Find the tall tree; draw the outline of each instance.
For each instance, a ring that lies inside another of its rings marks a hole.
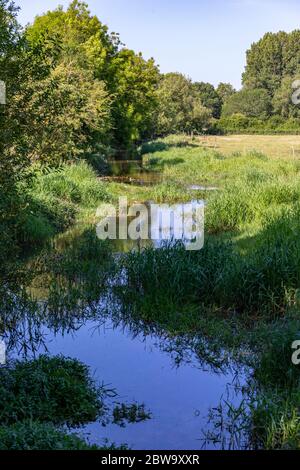
[[[201,82],[195,82],[193,85],[196,94],[200,99],[203,106],[210,110],[214,118],[219,118],[221,114],[222,102],[220,97],[216,91],[213,85],[209,83]]]
[[[270,96],[274,96],[275,91],[281,86],[281,82],[285,73],[286,65],[284,57],[287,55],[287,50],[288,34],[284,32],[277,33],[266,33],[263,38],[256,43],[252,44],[251,48],[247,52],[247,63],[245,71],[243,75],[243,85],[248,88],[262,88],[267,90]]]
[[[117,33],[109,33],[107,26],[103,25],[96,16],[92,16],[86,4],[75,0],[65,12],[62,7],[36,18],[34,24],[27,29],[27,38],[31,44],[51,39],[54,44],[60,44],[60,53],[58,57],[58,64],[69,63],[91,73],[94,80],[103,81],[110,98],[111,124],[111,131],[106,133],[106,139],[110,135],[110,143],[120,153],[129,151],[134,143],[146,135],[151,124],[155,105],[155,91],[159,77],[159,72],[153,60],[145,61],[140,54],[136,54],[132,51],[124,48]]]
[[[185,132],[200,131],[209,126],[211,118],[211,112],[208,108],[204,107],[201,100],[190,79],[179,73],[168,73],[161,78],[160,85],[157,92],[158,107],[157,128],[158,134],[165,134],[179,132]]]
[[[242,114],[249,117],[256,117],[260,118],[265,119],[270,116],[272,109],[271,101],[270,97],[268,93],[265,89],[243,89],[230,97],[226,102],[223,108],[223,116],[230,116],[236,114]]]

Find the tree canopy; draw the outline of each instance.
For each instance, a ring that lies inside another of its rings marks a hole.
[[[168,73],[161,78],[160,84],[157,93],[158,111],[157,116],[157,130],[158,134],[165,134],[179,132],[188,132],[197,131],[201,132],[203,128],[208,126],[211,116],[211,110],[202,105],[202,101],[191,80],[180,73]]]

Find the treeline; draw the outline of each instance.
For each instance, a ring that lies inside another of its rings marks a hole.
[[[225,104],[222,114],[223,118],[219,124],[219,128],[232,132],[245,131],[256,133],[300,133],[300,106],[295,104],[292,99],[292,94],[300,88],[296,81],[300,79],[300,30],[296,30],[290,33],[282,32],[265,34],[261,40],[253,44],[247,52],[247,64],[242,78],[243,89],[234,96]]]
[[[247,52],[247,63],[242,78],[243,88],[237,92],[230,84],[222,83],[215,89],[212,85],[204,83],[193,83],[187,78],[179,74],[168,74],[161,78],[157,93],[159,97],[157,132],[162,133],[183,131],[187,132],[234,133],[259,133],[263,134],[278,133],[300,133],[300,105],[295,104],[292,99],[294,92],[299,97],[300,62],[300,29],[289,33],[282,32],[276,33],[268,33],[259,41],[253,44]]]

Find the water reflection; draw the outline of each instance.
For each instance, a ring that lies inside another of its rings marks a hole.
[[[154,248],[162,248],[168,243],[181,241],[187,250],[198,250],[202,248],[204,243],[204,210],[205,206],[204,201],[194,200],[187,203],[178,203],[170,205],[166,204],[156,204],[150,201],[140,204],[135,204],[129,207],[126,205],[119,208],[121,213],[126,215],[120,215],[114,206],[107,206],[100,208],[97,213],[100,219],[97,225],[97,232],[99,239],[109,239],[115,252],[127,252],[133,249]]]
[[[109,384],[118,391],[120,402],[145,403],[146,409],[151,411],[152,419],[122,427],[110,421],[104,429],[99,423],[92,423],[81,431],[89,435],[90,441],[101,444],[104,437],[118,444],[126,443],[136,449],[200,449],[203,445],[203,429],[207,429],[207,417],[210,409],[219,403],[228,383],[232,383],[236,375],[236,366],[229,355],[203,337],[187,335],[171,336],[161,329],[132,317],[127,309],[123,309],[112,288],[117,282],[126,282],[126,278],[116,279],[113,260],[109,249],[105,245],[95,248],[95,230],[81,229],[74,237],[60,238],[52,249],[42,253],[30,263],[30,271],[36,270],[36,277],[30,287],[26,289],[21,297],[11,296],[10,308],[1,309],[0,338],[6,341],[9,361],[14,358],[29,359],[47,351],[51,355],[61,354],[68,357],[76,358],[90,366],[99,382]],[[222,448],[225,440],[215,439],[210,434],[206,443],[207,448]],[[238,392],[232,402],[238,407],[242,399]],[[239,368],[241,380],[246,381]]]

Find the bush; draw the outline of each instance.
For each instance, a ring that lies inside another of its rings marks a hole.
[[[252,117],[248,117],[242,114],[234,114],[231,116],[222,116],[220,120],[215,121],[215,132],[223,134],[268,134],[266,135],[275,134],[299,134],[300,130],[300,118],[295,118],[285,119],[279,116],[273,116],[267,119],[263,119]]]

